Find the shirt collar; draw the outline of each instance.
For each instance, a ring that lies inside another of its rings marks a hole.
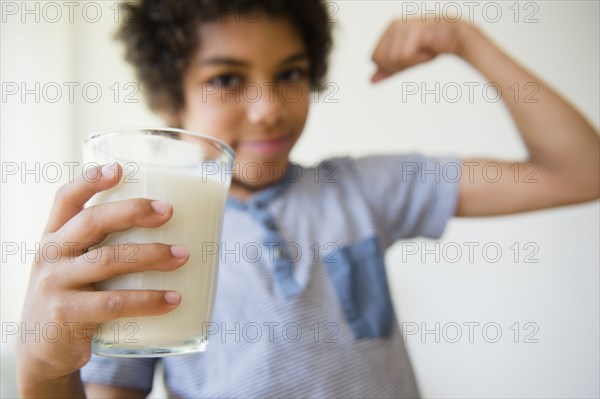
[[[269,186],[254,193],[245,201],[230,197],[227,198],[226,203],[226,207],[242,210],[245,210],[249,208],[262,208],[266,207],[268,203],[280,196],[290,185],[291,181],[283,176],[280,180]]]

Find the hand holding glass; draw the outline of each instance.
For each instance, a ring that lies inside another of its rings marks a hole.
[[[146,271],[120,275],[96,284],[98,290],[138,289],[151,290],[173,290],[181,293],[181,303],[173,311],[161,316],[123,318],[99,325],[93,342],[93,353],[110,356],[153,357],[202,351],[206,348],[206,328],[211,319],[216,284],[218,257],[216,251],[205,251],[220,242],[223,215],[234,154],[227,145],[208,136],[174,129],[133,128],[112,130],[90,136],[84,143],[84,162],[89,165],[119,162],[123,168],[123,175],[117,187],[95,195],[88,205],[134,198],[147,198],[165,201],[173,205],[173,217],[165,224],[157,228],[135,228],[111,234],[100,245],[105,246],[115,243],[128,244],[124,261],[136,262],[137,243],[162,243],[187,247],[190,253],[188,262],[178,269],[170,272]]]

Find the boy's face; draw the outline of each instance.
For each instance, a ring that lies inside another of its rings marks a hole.
[[[200,27],[200,45],[192,59],[183,80],[184,108],[177,117],[182,128],[214,136],[231,146],[236,153],[236,170],[232,187],[232,195],[241,188],[249,192],[267,186],[283,176],[290,151],[302,132],[308,113],[310,93],[310,84],[308,79],[309,61],[304,44],[296,29],[287,21],[263,16],[257,22],[243,21],[235,22],[235,16],[222,21],[206,23]]]

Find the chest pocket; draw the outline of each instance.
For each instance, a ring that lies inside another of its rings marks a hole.
[[[325,260],[325,264],[337,292],[345,317],[351,328],[356,339],[367,338],[382,338],[390,335],[394,321],[394,313],[385,272],[384,259],[375,236],[339,249]]]

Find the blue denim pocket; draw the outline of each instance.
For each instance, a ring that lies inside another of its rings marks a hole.
[[[390,335],[394,321],[394,313],[389,291],[385,270],[383,255],[379,247],[377,237],[372,237],[357,243],[341,248],[326,259],[325,263],[336,290],[347,321],[351,327],[355,338],[382,338]]]

